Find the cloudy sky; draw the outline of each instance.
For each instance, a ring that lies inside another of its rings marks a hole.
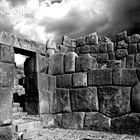
[[[67,35],[74,38],[77,36],[83,36],[96,31],[98,34],[102,34],[107,36],[111,36],[115,34],[124,30],[127,30],[129,34],[140,33],[140,0],[64,0],[60,3],[51,4],[49,0],[44,1],[46,2],[39,3],[39,0],[0,0],[0,32],[1,30],[12,32],[31,39],[43,42],[45,43],[48,38],[54,39],[60,43],[62,35],[66,34]]]

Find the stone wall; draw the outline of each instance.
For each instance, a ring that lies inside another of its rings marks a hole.
[[[41,113],[42,123],[44,127],[60,127],[70,129],[100,130],[113,131],[120,133],[135,133],[140,134],[140,81],[140,35],[136,34],[131,36],[127,36],[127,32],[125,31],[116,35],[117,41],[112,43],[109,38],[105,37],[100,37],[95,32],[85,37],[81,37],[74,39],[64,36],[62,40],[62,45],[59,46],[60,52],[53,54],[49,59],[49,65],[48,72],[41,75],[42,79],[40,83],[41,88],[42,92],[40,94],[40,107]],[[56,81],[56,90],[55,87],[55,79]]]

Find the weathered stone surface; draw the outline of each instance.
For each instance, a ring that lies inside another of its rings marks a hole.
[[[108,61],[108,53],[100,53],[98,54],[97,55],[97,62],[100,63],[104,63]]]
[[[131,36],[128,36],[125,41],[126,41],[127,44],[131,44],[132,42]]]
[[[99,69],[97,70],[93,70],[88,72],[88,85],[91,86],[107,85],[111,85],[112,83],[112,70],[110,69]]]
[[[129,44],[128,49],[128,53],[131,54],[136,54],[137,52],[137,44]]]
[[[10,126],[8,126],[0,127],[0,140],[13,140],[14,136],[14,129],[12,125]]]
[[[14,63],[14,51],[13,47],[5,45],[2,45],[1,43],[0,48],[0,61],[3,62]]]
[[[62,53],[67,53],[76,51],[75,50],[75,48],[73,47],[69,47],[62,45],[60,45],[59,48]]]
[[[98,69],[106,69],[107,67],[106,63],[98,63]]]
[[[70,103],[69,90],[67,89],[63,89],[57,88],[56,91],[56,112],[59,113],[71,112],[71,107]]]
[[[108,54],[109,60],[115,60],[115,53],[113,52],[109,52]]]
[[[68,36],[64,35],[62,38],[62,45],[70,47],[76,47],[76,40],[74,39],[69,38]]]
[[[137,55],[136,53],[135,60],[135,66],[136,68],[140,68],[140,53],[138,53]]]
[[[12,64],[4,63],[0,62],[0,86],[3,87],[13,87],[14,85],[14,64]]]
[[[117,34],[117,39],[118,41],[125,40],[126,40],[127,36],[127,31],[123,31],[123,32]]]
[[[76,60],[76,71],[78,72],[88,70],[96,69],[97,67],[97,63],[96,58],[93,57],[89,54],[85,54],[81,56],[79,56]]]
[[[106,115],[107,116],[111,117],[115,117],[130,112],[130,97],[131,87],[123,87],[111,86],[107,86],[105,87],[100,87],[98,88],[99,98],[99,104],[100,112]]]
[[[24,63],[24,69],[25,75],[28,75],[32,73],[37,72],[37,64],[36,57],[34,54],[34,56],[27,58]]]
[[[119,41],[117,45],[117,49],[127,49],[128,48],[128,44],[123,40],[121,41]]]
[[[117,85],[132,86],[136,84],[138,81],[136,70],[128,69],[115,69],[117,70],[113,71],[113,84],[116,85]]]
[[[78,37],[80,38],[76,38],[76,46],[78,47],[86,45],[86,40],[85,42],[86,37]]]
[[[72,86],[72,74],[63,74],[65,75],[60,75],[56,76],[56,84],[57,88],[71,88]]]
[[[109,44],[105,43],[100,43],[99,48],[99,53],[106,53],[107,51],[107,45]]]
[[[102,130],[106,131],[104,130],[109,130],[110,128],[111,123],[111,119],[110,118],[105,116],[102,114],[98,112],[88,112],[85,114],[84,125],[84,129],[89,130],[100,130],[98,131]]]
[[[12,101],[13,97],[12,92],[12,88],[0,88],[0,126],[3,125],[10,124],[12,121]]]
[[[135,34],[131,36],[132,43],[140,43],[140,35],[139,34]]]
[[[50,128],[55,127],[53,128],[57,127],[61,127],[62,121],[62,114],[58,114],[54,115],[46,114],[47,115],[43,114],[45,115],[41,115],[41,119],[42,127],[45,128]]]
[[[128,68],[133,69],[134,67],[134,55],[132,54],[133,55],[128,55],[126,59],[126,68]]]
[[[71,113],[63,113],[62,116],[62,127],[68,129],[83,129],[83,125],[85,113],[83,112],[73,112]]]
[[[52,102],[54,101],[50,98],[53,98],[55,95],[54,91],[39,91],[39,106],[40,114],[48,114],[52,112],[53,110],[54,112],[54,110],[53,106],[50,106],[54,104]]]
[[[70,96],[71,102],[72,111],[78,112],[82,111],[80,112],[84,111],[82,112],[93,111],[97,111],[99,109],[98,106],[97,90],[97,88],[95,87],[87,87],[89,88],[84,88],[72,89],[68,92],[70,92]]]
[[[54,54],[50,59],[50,62],[48,74],[52,75],[63,74],[64,72],[64,54],[62,53],[58,53]]]
[[[137,46],[138,53],[140,53],[140,43],[138,43]]]
[[[107,45],[107,52],[113,52],[114,50],[114,43],[112,42],[108,42]]]
[[[89,45],[93,45],[98,44],[98,37],[96,32],[92,33],[87,36],[86,37],[86,43]]]
[[[132,89],[132,93],[131,102],[131,108],[133,112],[140,112],[140,83],[136,84]]]
[[[35,131],[31,132],[24,132],[22,136],[22,138],[26,140],[26,139],[37,140],[39,139],[39,132],[38,131]]]
[[[128,53],[127,49],[119,49],[115,52],[116,58],[117,59],[121,59],[127,56],[128,54]]]
[[[116,69],[121,68],[122,64],[122,61],[120,60],[110,60],[112,61],[108,61],[106,64],[107,68]]]
[[[111,120],[111,129],[115,131],[114,132],[120,133],[133,134],[140,134],[140,114],[138,113],[133,113],[131,114],[127,114],[123,116],[118,117]]]
[[[48,39],[46,43],[46,49],[56,49],[56,42],[52,39]]]
[[[75,53],[73,52],[69,52],[71,53],[66,54],[64,60],[64,67],[65,71],[64,69],[65,73],[74,72],[75,72],[75,67],[76,63],[75,65],[76,61],[76,58],[79,56]]]
[[[85,72],[81,72],[79,73],[74,73],[72,78],[73,82],[73,87],[83,87],[87,86],[87,73]]]

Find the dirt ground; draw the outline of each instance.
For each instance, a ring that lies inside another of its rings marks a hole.
[[[118,134],[110,133],[95,131],[90,131],[74,130],[67,130],[56,128],[51,128],[49,129],[44,129],[40,131],[39,136],[39,140],[140,140],[140,136],[134,136],[125,134],[123,135]]]

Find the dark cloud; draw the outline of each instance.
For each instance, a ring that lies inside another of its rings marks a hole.
[[[10,3],[10,5],[14,7],[20,5],[26,4],[28,0],[5,0]]]

